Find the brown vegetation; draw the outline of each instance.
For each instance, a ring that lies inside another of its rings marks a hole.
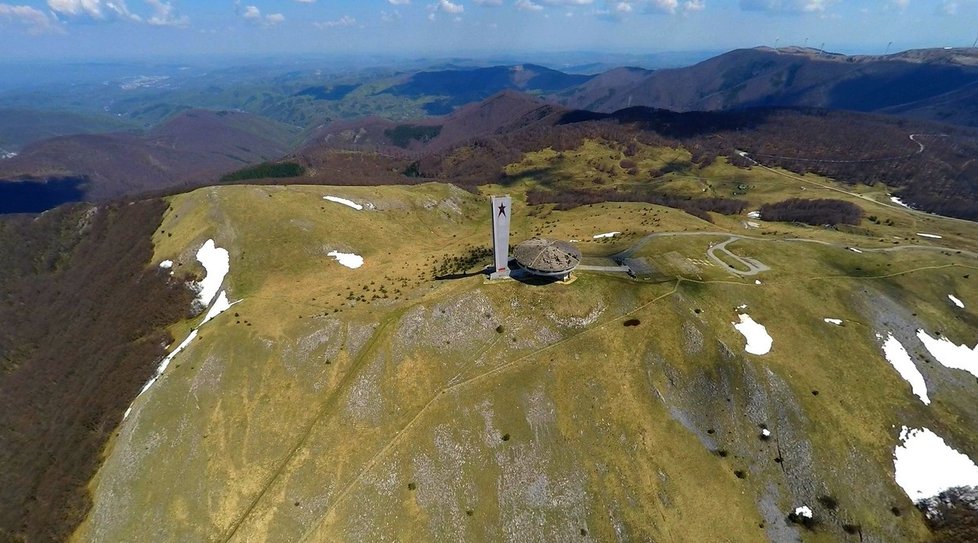
[[[0,180],[73,176],[87,178],[85,200],[94,201],[174,187],[216,182],[221,175],[251,164],[277,159],[288,151],[294,133],[284,125],[250,114],[231,112],[186,111],[144,135],[129,133],[65,136],[37,142],[25,147],[18,156],[0,162]]]
[[[795,222],[813,225],[834,225],[841,224],[858,225],[861,221],[864,212],[860,207],[850,202],[833,199],[805,199],[793,198],[784,201],[762,205],[759,210],[763,219],[769,221]]]
[[[97,209],[80,205],[62,207],[37,217],[9,216],[0,220],[0,254],[5,264],[0,279],[0,467],[0,540],[51,541],[65,539],[91,506],[86,486],[98,467],[103,447],[121,420],[121,416],[151,374],[171,339],[165,327],[186,316],[193,294],[163,271],[148,265],[153,253],[151,237],[160,222],[166,203],[155,201],[107,205]]]
[[[640,202],[676,208],[709,222],[713,222],[707,212],[713,212],[730,215],[740,214],[746,207],[747,201],[723,198],[681,198],[649,191],[632,190],[622,191],[611,189],[589,189],[554,191],[537,189],[531,189],[527,195],[527,204],[534,205],[548,203],[557,204],[556,209],[570,209],[583,205],[605,202]]]

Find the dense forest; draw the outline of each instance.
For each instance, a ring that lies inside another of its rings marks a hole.
[[[691,152],[693,164],[705,166],[722,156],[745,169],[753,166],[750,160],[737,156],[736,150],[746,151],[752,159],[771,167],[780,167],[799,174],[817,173],[845,183],[874,185],[881,182],[898,189],[894,193],[915,207],[936,213],[978,220],[978,160],[978,133],[969,129],[857,113],[810,110],[758,109],[733,112],[705,112],[679,113],[643,108],[633,108],[610,115],[579,112],[566,113],[556,125],[530,125],[502,134],[478,138],[441,152],[426,154],[417,160],[416,171],[422,177],[471,184],[505,181],[501,171],[505,165],[517,161],[523,153],[548,148],[559,151],[577,148],[585,138],[597,138],[624,144],[635,141],[652,146],[682,146]]]
[[[849,202],[833,199],[807,199],[793,198],[780,202],[764,204],[759,209],[762,219],[768,221],[795,222],[813,225],[825,225],[832,226],[840,224],[857,225],[861,222],[863,211],[859,206]]]
[[[36,217],[10,216],[0,219],[0,254],[4,255],[4,272],[0,277],[0,405],[0,527],[15,527],[12,533],[0,528],[0,541],[64,541],[91,506],[87,486],[99,465],[101,452],[119,422],[119,415],[151,375],[172,339],[165,327],[187,316],[194,294],[180,281],[149,262],[153,253],[152,236],[167,205],[160,199],[135,203],[98,206],[65,205]]]

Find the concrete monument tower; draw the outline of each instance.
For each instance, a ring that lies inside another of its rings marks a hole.
[[[490,279],[506,278],[510,276],[509,261],[509,238],[511,213],[512,209],[511,197],[507,196],[491,196],[492,229],[494,264],[493,271],[490,275]]]

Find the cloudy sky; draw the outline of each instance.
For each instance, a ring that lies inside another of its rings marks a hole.
[[[847,53],[882,53],[892,41],[891,51],[917,47],[971,46],[978,36],[978,0],[335,0],[12,0],[0,0],[0,49],[4,58],[95,58],[169,56],[200,54],[354,53],[467,55],[498,52],[549,52],[572,51],[645,52],[718,50],[759,45],[806,45]]]

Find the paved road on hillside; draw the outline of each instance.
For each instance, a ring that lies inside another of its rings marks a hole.
[[[752,276],[762,272],[771,270],[768,266],[755,259],[738,256],[727,249],[726,246],[731,243],[739,239],[735,236],[731,236],[730,238],[716,245],[711,245],[707,252],[707,256],[720,266],[735,274],[743,276]],[[744,266],[747,270],[738,269],[732,266],[715,255],[715,251],[720,251],[727,255],[731,259]]]
[[[891,247],[860,247],[820,240],[799,238],[767,238],[736,234],[719,231],[685,231],[681,232],[664,232],[649,234],[641,238],[621,252],[612,255],[613,260],[621,262],[634,257],[636,253],[656,238],[700,236],[727,237],[725,241],[712,246],[707,251],[707,256],[723,268],[740,276],[751,276],[772,269],[760,261],[747,257],[741,257],[729,251],[727,245],[738,240],[746,240],[764,242],[781,242],[814,243],[825,246],[862,253],[880,253],[913,250],[945,252],[949,252],[978,259],[978,252],[950,247],[933,245],[902,245]],[[628,272],[627,266],[614,267],[610,266],[579,266],[578,270],[587,271]],[[747,271],[739,270],[729,265],[713,253],[720,250],[745,267]]]

